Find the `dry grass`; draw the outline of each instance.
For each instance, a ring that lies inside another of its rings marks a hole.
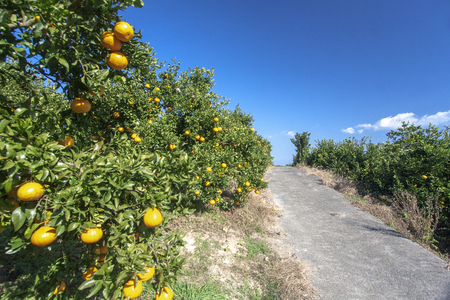
[[[309,174],[317,176],[322,179],[322,184],[331,187],[351,201],[351,204],[373,215],[406,237],[416,242],[450,264],[450,256],[446,253],[436,251],[436,247],[434,246],[432,236],[435,229],[436,231],[436,221],[439,217],[439,212],[433,213],[431,209],[425,210],[420,210],[417,205],[417,199],[407,193],[403,193],[396,195],[395,199],[390,199],[368,195],[363,196],[358,191],[356,184],[349,181],[348,179],[337,176],[330,171],[311,167],[303,165],[297,165],[296,168],[306,171]],[[437,202],[429,205],[437,205]]]
[[[251,193],[248,202],[242,207],[234,208],[229,211],[221,211],[215,208],[206,213],[191,215],[187,217],[173,217],[170,223],[172,228],[181,228],[186,234],[185,240],[187,243],[184,254],[187,259],[184,276],[181,280],[201,285],[212,281],[218,281],[226,288],[230,299],[316,299],[315,291],[308,277],[308,268],[298,261],[283,241],[283,233],[279,223],[280,211],[276,209],[270,189],[266,189],[258,195]]]

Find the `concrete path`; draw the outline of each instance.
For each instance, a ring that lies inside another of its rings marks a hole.
[[[332,189],[320,184],[320,179],[305,172],[291,167],[274,167],[265,177],[274,196],[275,202],[286,212],[282,218],[282,226],[287,235],[287,242],[293,246],[299,259],[313,269],[313,283],[322,299],[344,300],[357,299],[422,299],[426,300],[437,299],[441,300],[450,299],[450,272],[445,267],[445,262],[417,244],[406,238],[376,218],[350,205],[349,201]]]

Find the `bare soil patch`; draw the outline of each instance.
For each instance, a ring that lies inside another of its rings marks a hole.
[[[185,239],[186,243],[184,253],[186,260],[184,275],[180,280],[201,285],[213,281],[219,281],[227,291],[229,299],[317,299],[316,293],[308,277],[309,271],[308,267],[301,263],[284,241],[285,235],[280,225],[279,218],[283,212],[275,205],[270,189],[266,189],[259,194],[251,193],[247,202],[243,207],[233,208],[228,211],[221,211],[213,206],[210,211],[202,214],[195,214],[184,217],[173,216],[170,225],[173,229],[180,228],[186,233]]]

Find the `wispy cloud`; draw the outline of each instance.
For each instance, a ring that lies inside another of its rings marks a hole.
[[[426,115],[422,117],[418,117],[413,113],[401,113],[394,116],[390,116],[382,119],[378,121],[374,124],[361,124],[354,126],[356,128],[362,128],[356,131],[359,133],[363,133],[364,130],[373,130],[396,129],[402,126],[402,122],[412,123],[411,124],[426,126],[430,124],[436,125],[445,124],[450,122],[450,110],[446,112],[439,112],[433,115]],[[355,131],[352,126],[346,129],[342,129],[342,132],[353,134]]]

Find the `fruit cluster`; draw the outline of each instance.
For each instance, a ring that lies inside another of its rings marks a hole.
[[[134,31],[132,27],[129,23],[125,22],[117,22],[114,27],[114,31],[107,31],[103,32],[101,36],[101,40],[102,46],[111,51],[111,53],[107,60],[108,64],[112,69],[117,70],[122,70],[126,68],[128,64],[128,61],[126,57],[123,53],[118,51],[122,48],[122,42],[126,42],[130,41],[133,37]]]

